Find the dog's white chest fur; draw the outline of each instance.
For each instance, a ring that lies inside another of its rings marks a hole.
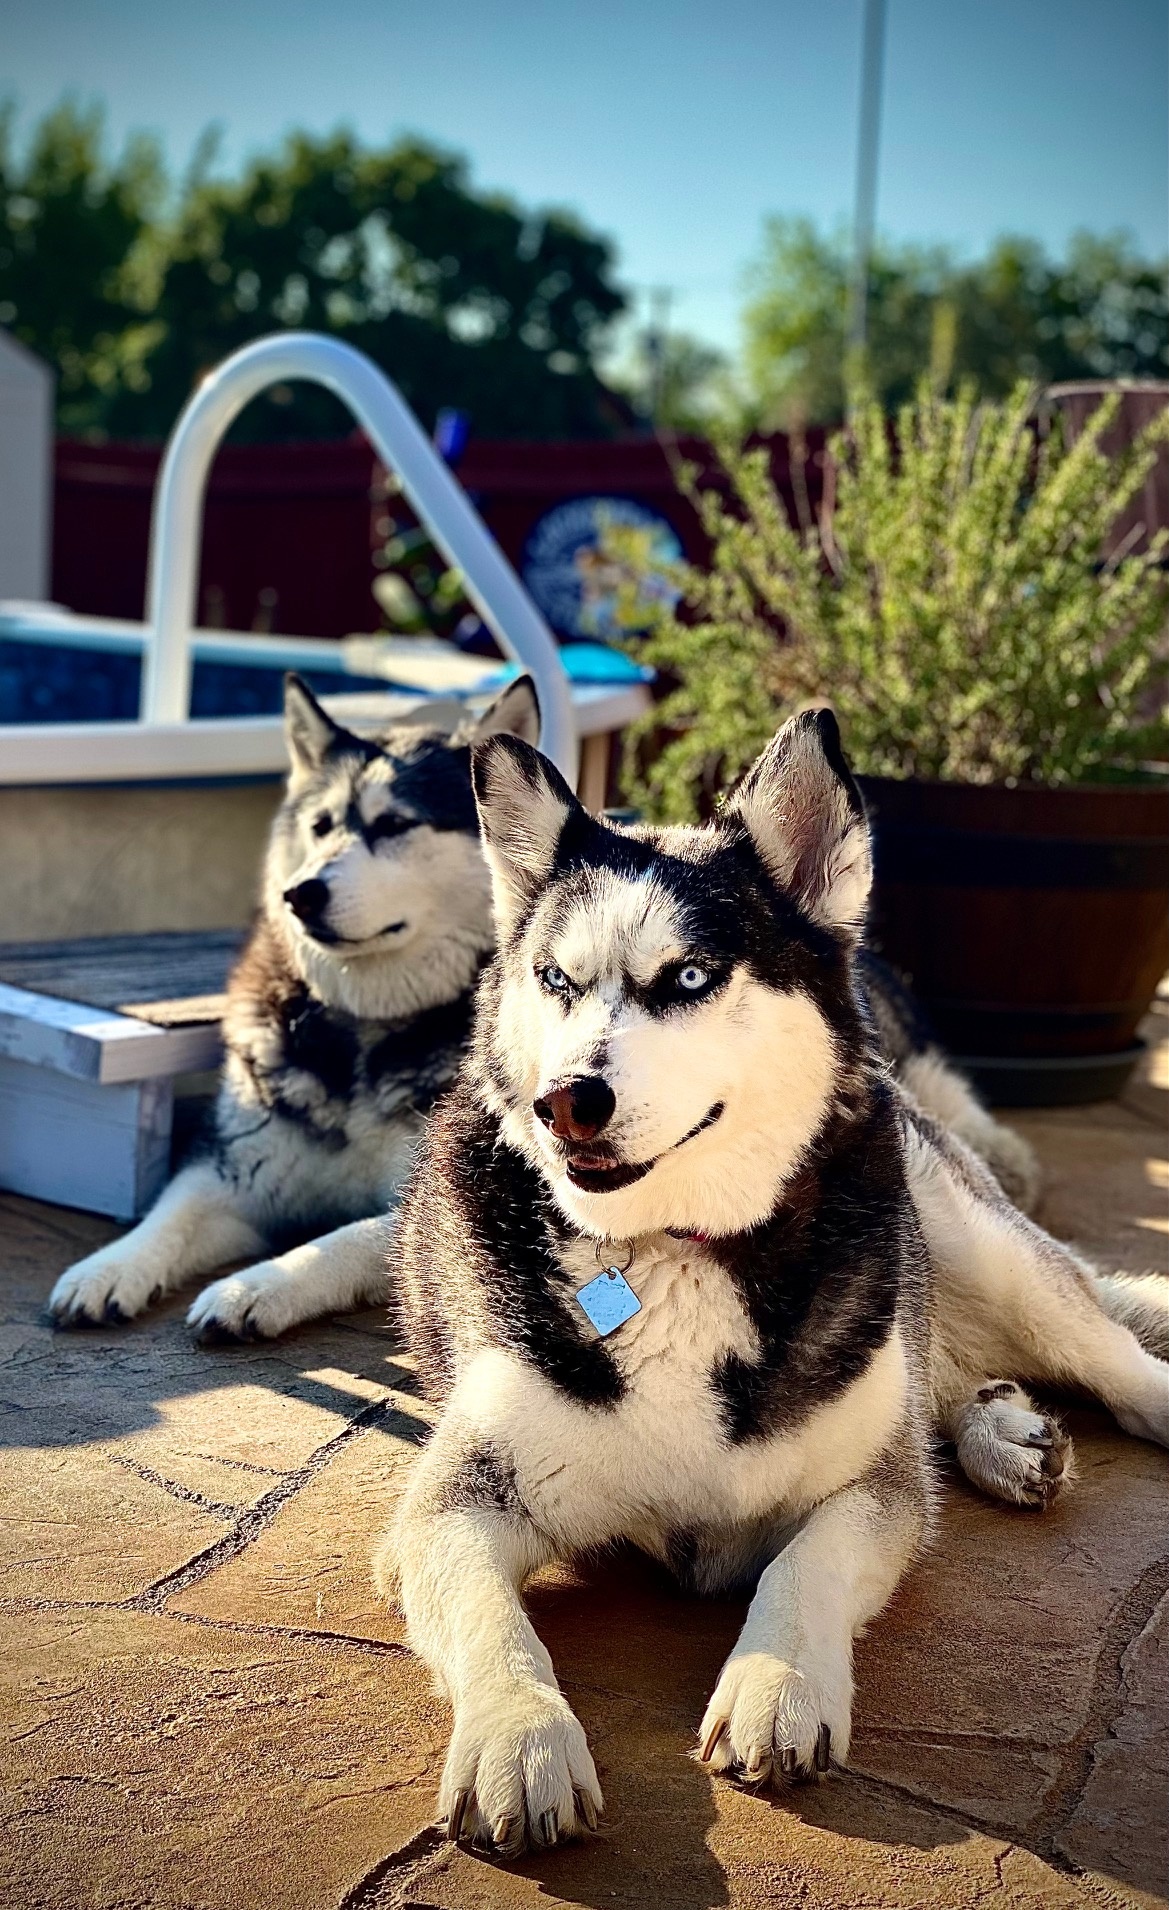
[[[516,1486],[533,1516],[572,1548],[622,1536],[660,1552],[673,1531],[740,1525],[774,1513],[797,1514],[860,1474],[885,1444],[904,1411],[907,1378],[904,1351],[896,1331],[850,1388],[776,1436],[735,1443],[728,1437],[716,1376],[729,1354],[753,1364],[760,1352],[757,1334],[729,1275],[699,1245],[662,1238],[660,1244],[642,1245],[627,1275],[642,1309],[605,1340],[625,1383],[624,1397],[614,1408],[582,1407],[510,1352],[486,1348],[475,1356],[457,1387],[457,1409],[474,1423],[488,1421],[516,1460]],[[563,1257],[576,1287],[598,1272],[591,1242],[581,1242]]]

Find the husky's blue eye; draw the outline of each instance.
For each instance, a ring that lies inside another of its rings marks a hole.
[[[539,978],[544,986],[551,992],[562,992],[568,988],[568,978],[560,968],[554,965],[548,965],[540,970]]]
[[[322,837],[330,833],[334,826],[332,816],[326,812],[322,812],[313,820],[312,829],[314,836]]]
[[[709,979],[708,972],[699,965],[691,963],[682,967],[677,976],[677,981],[680,988],[687,992],[697,992],[705,986]]]

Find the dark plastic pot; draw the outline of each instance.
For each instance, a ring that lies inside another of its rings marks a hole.
[[[861,778],[875,829],[874,945],[908,978],[945,1046],[965,1065],[987,1097],[1001,1105],[1054,1105],[1104,1098],[1121,1090],[1142,1049],[1136,1030],[1169,963],[1169,789],[1145,786],[1018,788]]]

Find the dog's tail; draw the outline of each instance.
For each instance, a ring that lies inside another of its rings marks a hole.
[[[1015,1130],[996,1120],[980,1101],[968,1082],[955,1070],[935,1045],[907,1059],[901,1071],[907,1087],[925,1110],[967,1144],[985,1162],[1010,1200],[1025,1213],[1032,1214],[1038,1204],[1041,1176],[1037,1156],[1028,1141]]]
[[[864,995],[883,1054],[923,1109],[962,1140],[986,1163],[1011,1201],[1025,1213],[1033,1213],[1038,1201],[1041,1179],[1038,1159],[1026,1138],[994,1118],[937,1043],[917,1002],[892,968],[869,950],[861,949],[858,961]]]
[[[1169,1278],[1154,1272],[1142,1274],[1115,1273],[1095,1275],[1095,1286],[1098,1300],[1109,1317],[1130,1330],[1145,1349],[1161,1359],[1169,1361]]]

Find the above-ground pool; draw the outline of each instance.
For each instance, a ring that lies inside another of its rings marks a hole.
[[[283,672],[294,668],[318,695],[401,689],[417,694],[463,694],[492,687],[517,668],[455,651],[451,646],[373,636],[336,641],[202,631],[192,637],[191,718],[279,716],[283,702]],[[0,725],[131,722],[138,719],[143,658],[149,635],[142,626],[33,606],[0,605]],[[643,682],[652,675],[623,654],[596,643],[565,644],[560,655],[572,683],[621,686]]]
[[[192,638],[194,687],[190,720],[166,725],[138,722],[140,679],[149,633],[143,626],[72,615],[55,607],[7,603],[0,613],[0,943],[128,933],[235,928],[248,919],[264,840],[287,766],[281,718],[284,671],[297,669],[343,723],[375,732],[438,699],[450,721],[452,696],[481,703],[517,668],[426,641],[357,636],[340,642],[253,634],[199,633]],[[628,657],[581,643],[562,651],[582,757],[581,790],[595,808],[606,800],[611,735],[649,707],[644,671]]]
[[[0,724],[137,721],[139,713],[141,678],[146,634],[141,628],[111,620],[49,616],[0,609]],[[267,716],[281,713],[283,671],[295,668],[319,695],[388,688],[386,676],[361,674],[347,667],[341,645],[333,642],[200,632],[192,641],[193,671],[190,713],[193,718]]]

